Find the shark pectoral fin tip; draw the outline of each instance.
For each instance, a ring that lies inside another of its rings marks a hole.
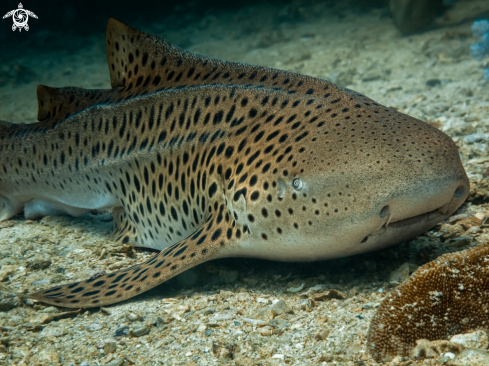
[[[228,243],[222,240],[227,229],[232,227],[224,220],[219,221],[215,216],[211,216],[212,223],[208,220],[191,235],[168,248],[146,262],[120,271],[75,283],[56,287],[41,291],[27,296],[33,299],[53,305],[74,308],[85,308],[102,306],[114,303],[130,298],[150,289],[184,271],[201,263],[218,257],[220,252]]]

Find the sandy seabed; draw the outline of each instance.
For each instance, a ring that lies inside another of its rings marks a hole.
[[[353,257],[313,263],[283,263],[243,259],[219,260],[201,265],[142,295],[107,308],[64,315],[62,310],[0,294],[0,364],[13,365],[281,365],[375,365],[366,350],[366,336],[369,322],[382,300],[397,284],[389,282],[390,273],[406,262],[421,265],[441,255],[488,242],[486,225],[467,227],[454,220],[440,225],[412,241],[379,251]],[[489,157],[487,153],[489,98],[489,84],[483,80],[482,68],[489,60],[477,61],[470,57],[469,46],[479,40],[471,36],[470,21],[403,38],[393,24],[386,9],[355,9],[355,4],[330,6],[326,2],[298,1],[281,7],[266,4],[246,7],[232,13],[220,12],[203,16],[192,14],[193,8],[180,9],[181,17],[189,16],[188,25],[178,28],[163,24],[130,25],[160,36],[191,51],[223,59],[273,67],[319,77],[360,92],[380,103],[431,123],[452,137],[460,148],[465,168],[471,180],[471,196],[456,214],[461,219],[480,213],[489,217],[489,193],[485,174]],[[142,250],[125,250],[106,240],[113,226],[109,211],[96,211],[78,218],[63,216],[31,221],[19,216],[0,224],[0,286],[16,291],[28,291],[87,278],[97,273],[123,268],[148,259],[154,252]],[[35,121],[37,112],[36,85],[41,84],[60,87],[69,85],[87,88],[110,88],[103,35],[76,52],[43,53],[16,59],[0,75],[0,119],[18,123]],[[330,300],[321,295],[332,288],[342,295]],[[436,364],[437,360],[426,360],[416,365]]]

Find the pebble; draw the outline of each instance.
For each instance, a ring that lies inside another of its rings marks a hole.
[[[329,336],[330,332],[329,330],[325,329],[316,334],[315,338],[321,340],[325,340]]]
[[[120,358],[116,358],[105,364],[105,366],[119,366],[123,365],[124,361],[125,360]]]
[[[0,270],[0,282],[2,282],[8,279],[8,277],[19,267],[15,265],[4,265]]]
[[[127,319],[132,322],[136,321],[140,321],[144,319],[139,315],[132,312],[127,315]]]
[[[235,318],[236,316],[234,311],[230,310],[226,310],[219,314],[215,314],[213,318],[213,320],[217,321],[230,320]]]
[[[269,323],[268,321],[256,319],[244,318],[242,318],[242,320],[248,323],[250,323],[256,325],[268,325]]]
[[[312,308],[313,307],[313,303],[311,299],[307,298],[309,299],[302,299],[300,303],[300,306],[302,310],[307,310]]]
[[[58,309],[53,306],[50,306],[38,311],[40,313],[52,314],[59,313]]]
[[[466,143],[470,143],[483,142],[487,140],[487,138],[485,134],[479,133],[472,133],[474,134],[470,134],[463,137],[463,139]]]
[[[273,303],[270,310],[273,317],[286,313],[290,313],[292,312],[291,310],[286,304],[283,300],[277,300],[273,302]]]
[[[471,349],[466,349],[456,356],[454,360],[449,365],[453,363],[453,365],[460,366],[485,366],[489,365],[489,354],[481,350]]]
[[[300,291],[304,288],[305,284],[303,283],[297,287],[291,287],[287,288],[287,290],[286,291],[290,293],[295,293]]]
[[[440,86],[439,85],[441,84],[441,80],[439,79],[430,79],[426,81],[426,85],[430,87]]]
[[[27,268],[31,270],[42,270],[48,268],[52,263],[51,259],[44,259],[34,258],[36,259],[29,260],[26,267]]]
[[[20,299],[16,296],[15,295],[3,292],[0,292],[0,310],[3,311],[7,311],[20,306],[22,304],[21,303]]]
[[[489,344],[488,338],[485,332],[481,330],[473,332],[464,334],[454,335],[450,340],[450,342],[457,343],[467,348],[486,349]]]
[[[31,282],[31,284],[33,287],[37,287],[50,283],[51,281],[47,279],[42,279],[44,280],[36,280]]]
[[[257,332],[261,335],[265,336],[269,336],[272,335],[273,331],[273,328],[269,326],[265,326],[257,329]]]
[[[290,324],[287,320],[283,319],[273,319],[272,321],[271,319],[269,323],[272,327],[277,328],[278,328],[282,330],[286,330],[286,329],[290,328]]]
[[[445,358],[446,357],[450,359],[454,359],[456,355],[454,353],[450,352],[444,352],[446,353],[442,353],[441,356],[443,358]]]
[[[29,322],[34,325],[40,324],[44,324],[48,322],[48,321],[52,319],[52,316],[48,314],[39,314],[34,317],[29,319]]]
[[[397,283],[401,283],[405,281],[418,267],[417,265],[411,263],[405,262],[398,268],[390,273],[389,280],[389,282]]]
[[[105,354],[107,354],[115,352],[117,348],[117,344],[115,340],[110,339],[103,341],[102,347],[104,351]]]
[[[86,327],[86,329],[92,331],[96,331],[102,329],[103,327],[102,325],[95,323],[93,324],[92,324]]]
[[[45,327],[41,332],[42,335],[46,336],[50,336],[59,337],[64,335],[68,333],[68,329],[67,329],[63,327]]]
[[[140,326],[135,326],[131,332],[130,333],[132,336],[139,337],[150,333],[151,329],[144,325]]]
[[[116,337],[126,336],[129,335],[129,327],[127,326],[119,326],[121,327],[117,328],[114,334],[115,338]]]

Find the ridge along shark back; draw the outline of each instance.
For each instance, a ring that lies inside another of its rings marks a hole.
[[[159,38],[136,30],[114,19],[108,19],[106,42],[112,90],[38,87],[39,122],[31,125],[0,124],[0,220],[5,220],[23,210],[26,218],[36,219],[46,215],[67,214],[78,216],[94,209],[113,208],[114,221],[113,240],[119,243],[162,250],[159,255],[142,264],[98,277],[41,291],[27,296],[43,302],[64,307],[94,307],[118,302],[143,292],[196,265],[215,258],[250,257],[284,261],[309,261],[346,256],[378,249],[419,235],[450,215],[463,203],[469,192],[469,184],[455,144],[448,136],[428,124],[381,105],[362,95],[320,79],[263,67],[219,60],[187,52]]]

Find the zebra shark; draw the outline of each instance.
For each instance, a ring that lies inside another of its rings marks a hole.
[[[452,214],[465,200],[469,192],[469,183],[454,142],[445,134],[426,123],[379,104],[363,95],[317,78],[269,68],[219,60],[185,51],[160,38],[134,29],[114,19],[109,19],[106,34],[106,47],[112,90],[87,90],[73,87],[55,88],[39,85],[38,90],[38,122],[30,125],[0,122],[0,220],[5,220],[23,211],[29,220],[56,214],[81,215],[93,209],[112,208],[114,220],[112,239],[118,243],[157,249],[162,252],[146,262],[122,270],[74,283],[57,286],[28,295],[33,299],[58,306],[84,308],[115,303],[139,294],[198,264],[217,258],[232,257],[252,257],[283,261],[309,261],[346,256],[378,249],[419,235]]]

